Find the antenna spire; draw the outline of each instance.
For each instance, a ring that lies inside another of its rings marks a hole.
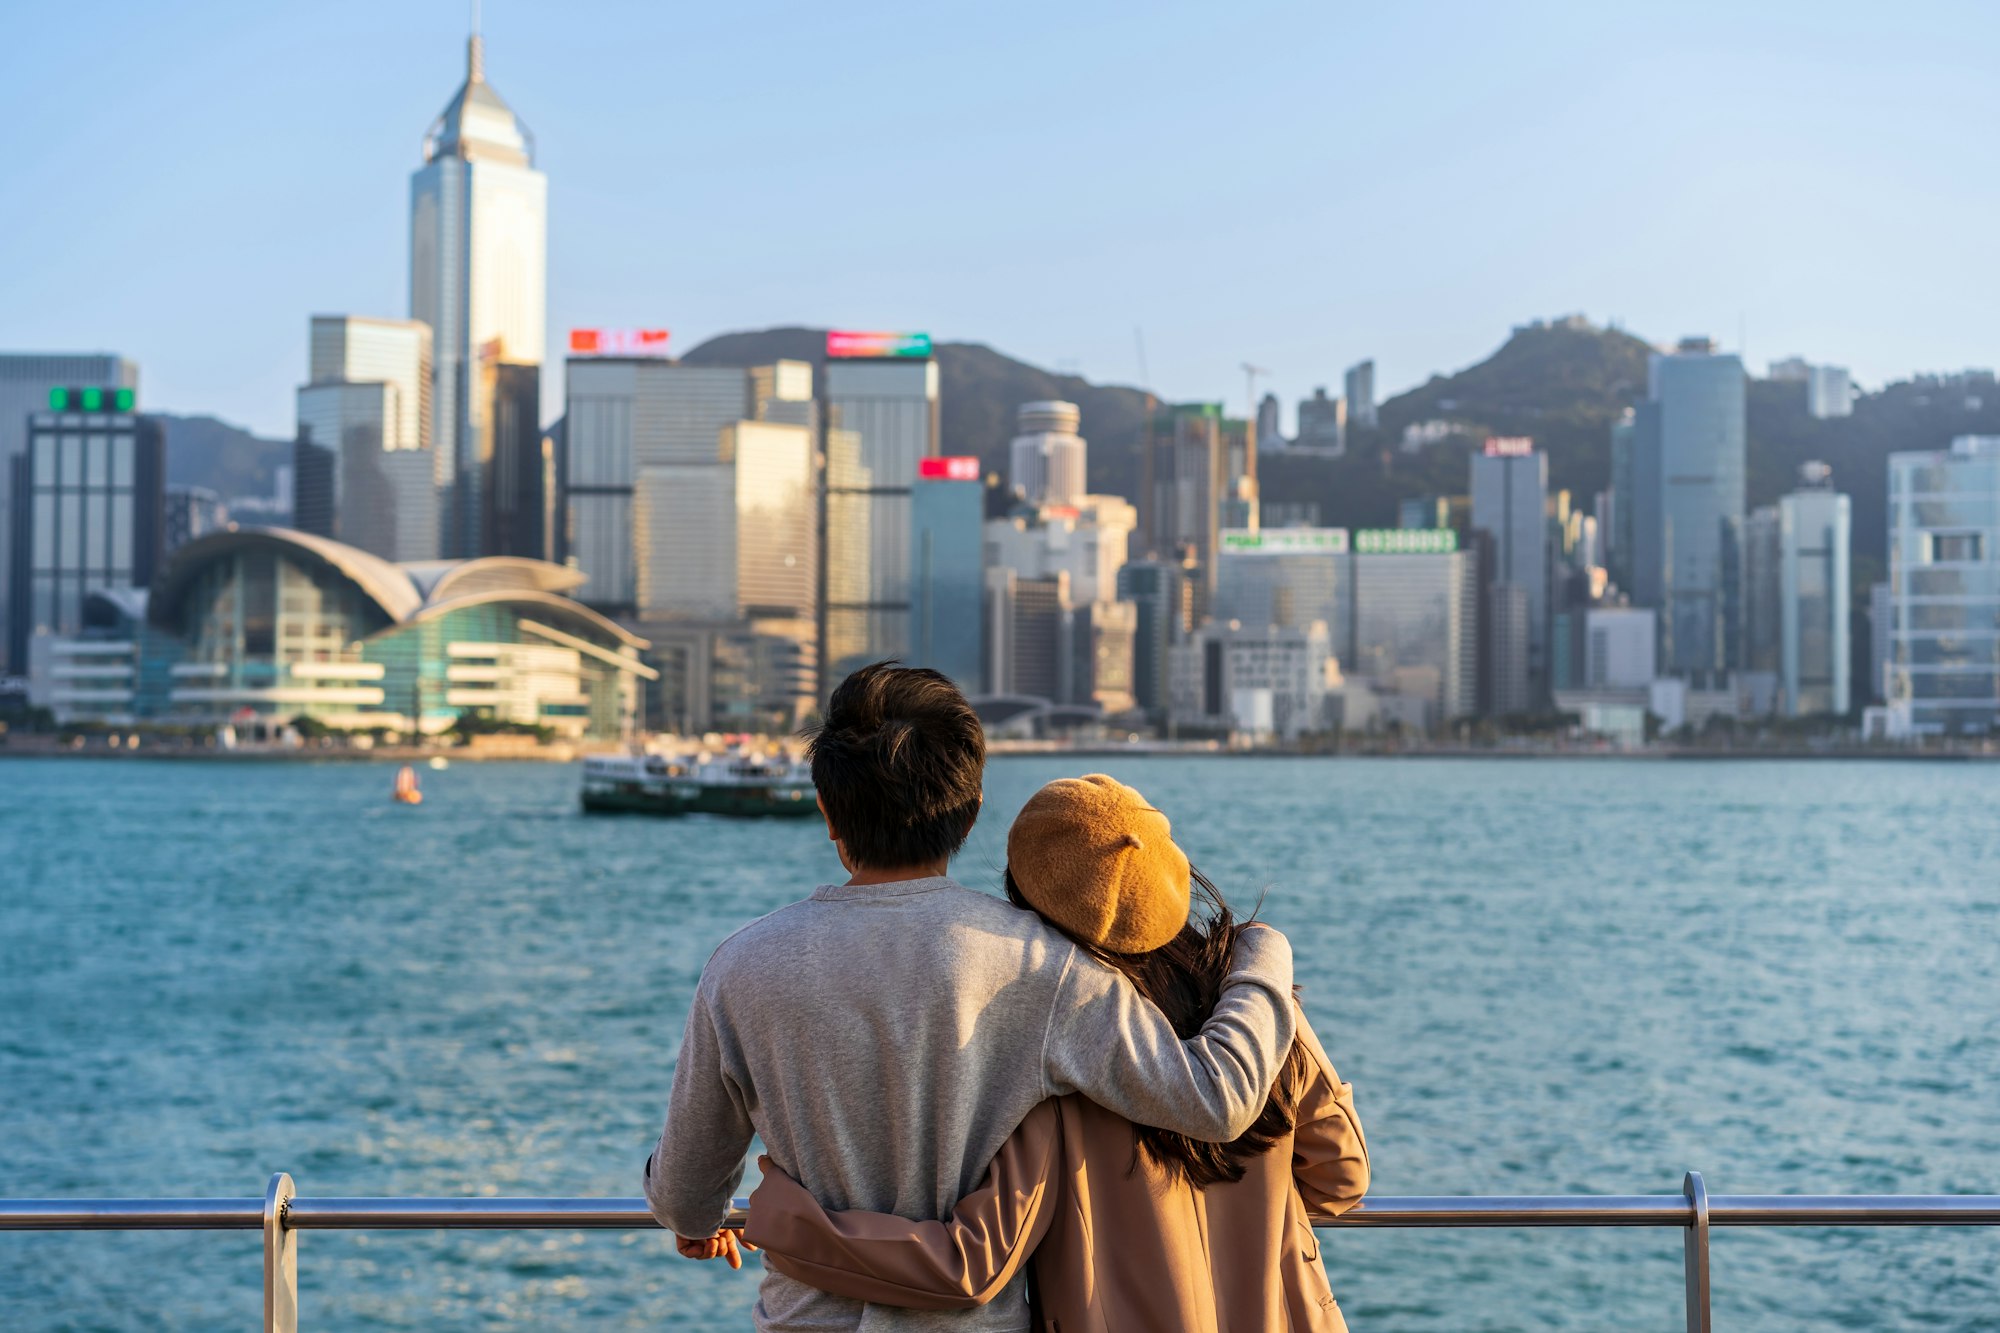
[[[468,63],[467,72],[468,82],[473,83],[483,82],[483,39],[480,31],[481,25],[480,0],[472,0],[472,15],[471,30],[468,42]]]

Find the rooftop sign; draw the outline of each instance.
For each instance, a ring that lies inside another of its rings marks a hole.
[[[1349,532],[1343,528],[1282,528],[1265,530],[1224,529],[1219,536],[1221,551],[1225,554],[1346,554],[1349,548]]]
[[[978,482],[981,478],[980,460],[975,456],[946,456],[942,457],[928,457],[920,460],[918,473],[919,479]]]
[[[1449,528],[1433,529],[1365,529],[1354,533],[1354,549],[1357,554],[1448,554],[1459,550],[1457,532]]]
[[[623,329],[577,328],[569,332],[569,353],[574,356],[649,357],[665,356],[669,335],[669,330],[632,328]]]
[[[933,352],[931,336],[925,332],[878,332],[830,331],[827,336],[826,354],[830,358],[899,358],[922,359],[931,357]]]
[[[1535,442],[1531,436],[1510,437],[1490,436],[1484,440],[1484,454],[1488,456],[1513,457],[1533,455]]]
[[[52,411],[93,413],[107,411],[126,413],[133,410],[136,397],[134,389],[124,387],[110,388],[89,387],[79,388],[58,387],[49,391],[49,406]]]

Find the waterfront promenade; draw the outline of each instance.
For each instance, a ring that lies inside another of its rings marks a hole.
[[[1105,763],[1170,810],[1198,865],[1292,932],[1307,1004],[1367,1115],[1378,1194],[1675,1194],[1689,1166],[1717,1193],[1993,1193],[2000,1041],[1978,996],[1991,989],[2000,773],[1988,765],[1356,762],[1253,757],[1214,765],[1151,757]],[[587,821],[574,814],[575,769],[495,763],[426,774],[426,805],[393,809],[384,766],[97,762],[23,766],[0,758],[0,780],[35,797],[0,811],[0,1009],[14,1017],[0,1052],[0,1193],[15,1195],[252,1195],[272,1168],[292,1171],[303,1195],[629,1195],[654,1130],[691,981],[715,941],[834,871],[814,829],[692,821]],[[748,1310],[751,1276],[678,1261],[657,1233],[577,1231],[306,1236],[302,1294],[314,1327],[715,1327]],[[1435,1232],[1343,1229],[1326,1235],[1329,1272],[1357,1329],[1679,1329],[1682,1255],[1678,1230]],[[1728,1231],[1713,1242],[1717,1328],[1974,1327],[2000,1303],[1991,1233]],[[58,1327],[49,1310],[96,1310],[100,1326],[243,1327],[257,1318],[255,1237],[161,1235],[0,1237],[0,1326]],[[1011,811],[1067,758],[1011,757],[990,766],[987,811],[957,873],[990,887]]]

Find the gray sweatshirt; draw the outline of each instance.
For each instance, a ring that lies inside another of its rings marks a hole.
[[[1208,1024],[1186,1043],[1121,974],[1089,957],[1034,914],[941,877],[867,886],[829,886],[738,931],[715,950],[699,981],[676,1064],[666,1123],[645,1179],[650,1209],[663,1226],[690,1237],[713,1235],[744,1175],[746,1151],[756,1133],[773,1159],[829,1209],[867,1209],[939,1220],[976,1185],[1008,1134],[1044,1099],[1076,1092],[1129,1119],[1220,1142],[1237,1137],[1259,1113],[1294,1033],[1290,943],[1275,930],[1250,929],[1238,944],[1227,986]],[[766,1269],[754,1315],[759,1331],[1026,1330],[1025,1275],[988,1306],[964,1312],[927,1312],[862,1303],[829,1295]]]

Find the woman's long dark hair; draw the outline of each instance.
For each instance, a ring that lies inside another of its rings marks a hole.
[[[1235,943],[1245,923],[1237,923],[1217,888],[1200,872],[1190,870],[1196,903],[1180,933],[1160,949],[1140,954],[1114,954],[1064,931],[1080,948],[1127,976],[1139,993],[1162,1011],[1183,1040],[1194,1038],[1212,1014],[1229,972]],[[1164,1172],[1199,1189],[1215,1183],[1241,1181],[1249,1161],[1266,1152],[1295,1129],[1297,1104],[1310,1074],[1309,1057],[1295,1037],[1264,1106],[1248,1131],[1228,1144],[1209,1143],[1155,1127],[1134,1124],[1141,1150]],[[1016,885],[1010,869],[1005,876],[1006,893],[1015,906],[1035,910]]]

